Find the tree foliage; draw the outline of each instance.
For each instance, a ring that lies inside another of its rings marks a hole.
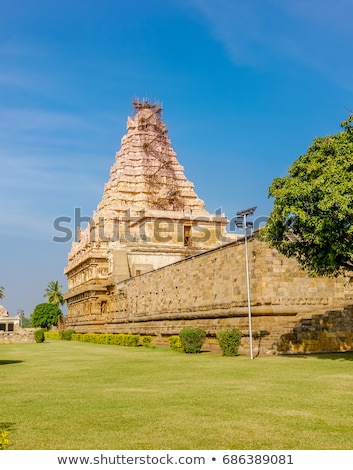
[[[340,126],[344,129],[339,133],[323,137],[315,138],[305,154],[299,157],[290,168],[287,176],[274,179],[269,189],[269,197],[274,197],[274,206],[265,229],[265,235],[270,244],[288,257],[295,257],[301,265],[314,275],[336,275],[353,269],[353,114]]]
[[[64,297],[62,293],[62,286],[58,284],[60,283],[57,281],[50,281],[48,284],[47,288],[46,288],[43,296],[47,298],[48,303],[53,304],[60,305],[58,304],[63,305],[65,302]]]
[[[30,318],[22,317],[21,322],[22,329],[23,328],[30,328],[31,326],[31,322]]]
[[[37,304],[30,318],[32,326],[35,328],[43,328],[48,329],[52,326],[56,326],[58,322],[58,318],[62,315],[62,311],[59,309],[58,305],[47,303]]]
[[[6,289],[2,286],[0,286],[0,299],[5,297],[4,290]]]

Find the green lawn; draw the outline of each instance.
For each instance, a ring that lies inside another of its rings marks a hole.
[[[64,341],[47,340],[41,344],[0,345],[0,429],[9,429],[10,449],[68,449],[131,449],[250,449],[353,449],[353,354],[344,354],[303,357],[267,357],[251,360],[247,357],[228,358],[206,352],[198,355],[181,354],[166,348],[133,348]]]

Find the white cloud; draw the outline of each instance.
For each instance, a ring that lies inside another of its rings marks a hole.
[[[286,14],[291,16],[301,21],[305,21],[309,22],[313,25],[320,25],[326,29],[326,31],[335,31],[341,36],[347,34],[352,35],[352,23],[353,5],[351,0],[315,0],[309,2],[306,0],[297,0],[294,2],[283,2],[283,0],[269,0]]]
[[[262,68],[271,67],[274,59],[286,60],[316,71],[342,86],[352,90],[352,82],[353,66],[348,56],[353,34],[351,19],[353,15],[353,3],[349,0],[314,0],[310,2],[306,0],[297,0],[293,2],[285,2],[281,0],[254,0],[250,1],[236,0],[192,0],[192,4],[207,22],[214,37],[223,44],[231,59],[236,64]]]
[[[12,36],[4,40],[0,44],[0,56],[8,56],[12,57],[17,56],[25,56],[38,57],[43,55],[42,50],[27,43],[26,44],[22,41],[18,41],[16,37]]]
[[[67,131],[73,128],[77,130],[82,130],[91,131],[97,127],[85,120],[80,116],[75,115],[71,113],[33,109],[7,108],[0,108],[0,132],[6,132],[10,131],[15,132],[39,130],[37,131],[44,132],[48,130],[63,130]]]
[[[28,213],[23,205],[19,205],[17,200],[17,204],[9,204],[9,206],[5,208],[0,208],[0,218],[1,222],[0,229],[0,234],[9,236],[13,236],[26,239],[45,240],[47,241],[51,239],[52,229],[51,221],[43,218],[40,214],[35,214],[33,211]]]
[[[40,158],[22,158],[9,159],[0,155],[0,166],[2,170],[2,181],[0,185],[0,234],[40,240],[51,240],[53,235],[53,221],[58,216],[73,217],[74,207],[89,206],[81,211],[83,215],[91,215],[90,206],[94,209],[102,189],[96,180],[94,175],[67,163],[58,168],[54,162],[50,163],[43,162]]]
[[[95,207],[102,192],[102,184],[97,177],[99,171],[98,166],[99,159],[94,148],[89,148],[85,137],[100,131],[86,119],[78,115],[59,112],[51,112],[34,109],[10,109],[0,109],[0,163],[1,173],[0,196],[0,233],[40,240],[52,238],[52,222],[56,216],[70,216],[75,206]]]

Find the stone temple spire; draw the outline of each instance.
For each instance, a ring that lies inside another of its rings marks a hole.
[[[183,168],[178,161],[167,132],[166,126],[162,119],[161,108],[158,104],[152,104],[146,101],[136,101],[132,102],[134,107],[134,116],[127,119],[127,134],[121,139],[121,148],[116,154],[116,160],[110,171],[110,180],[105,186],[102,200],[97,209],[97,213],[106,217],[122,217],[128,209],[132,216],[145,209],[176,211],[186,210],[193,214],[207,215],[203,201],[199,199],[194,190],[193,184],[186,179]]]
[[[65,271],[68,278],[69,289],[66,297],[71,310],[79,312],[82,306],[89,310],[92,306],[89,299],[107,295],[108,291],[113,293],[116,283],[135,275],[139,275],[215,247],[228,241],[224,231],[228,220],[221,214],[210,214],[205,210],[204,203],[195,193],[193,184],[188,181],[172,147],[159,104],[136,99],[133,103],[133,114],[127,121],[127,133],[121,138],[121,148],[116,154],[115,162],[111,168],[109,181],[105,184],[102,199],[92,217],[90,224],[79,232],[78,241],[73,242],[68,258],[68,265]]]

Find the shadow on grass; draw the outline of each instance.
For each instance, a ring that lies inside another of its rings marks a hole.
[[[0,422],[0,432],[3,431],[12,431],[15,427],[15,423],[7,422]]]
[[[321,353],[316,353],[288,354],[283,354],[282,356],[293,358],[302,359],[306,359],[314,357],[318,359],[325,360],[341,360],[352,361],[353,363],[353,353],[352,351],[346,351],[348,352],[343,352]]]
[[[342,360],[353,361],[353,352],[348,352],[327,353],[315,354],[314,356],[319,359],[332,360]]]
[[[7,365],[12,364],[25,362],[21,360],[0,360],[0,366],[3,365]]]

